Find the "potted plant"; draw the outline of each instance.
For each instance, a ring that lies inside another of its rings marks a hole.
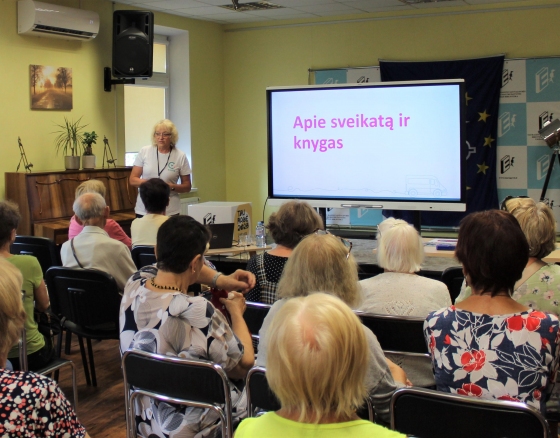
[[[97,141],[98,136],[95,131],[87,132],[83,133],[82,138],[83,138],[82,142],[83,150],[84,150],[82,160],[82,169],[94,169],[96,162],[96,158],[92,151],[92,144],[96,144],[96,139]]]
[[[86,125],[80,125],[82,117],[76,120],[71,121],[64,117],[65,124],[54,124],[61,129],[52,133],[58,135],[55,139],[55,144],[57,155],[61,150],[65,157],[65,166],[66,170],[78,170],[80,167],[80,157],[79,153],[82,146],[83,138],[82,132]]]

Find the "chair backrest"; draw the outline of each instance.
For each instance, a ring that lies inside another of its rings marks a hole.
[[[424,318],[389,315],[371,314],[356,311],[357,316],[361,319],[362,323],[371,330],[376,336],[380,344],[383,351],[387,353],[395,353],[413,355],[430,356],[429,351],[424,338],[423,330]]]
[[[250,369],[246,378],[247,402],[248,416],[252,417],[256,415],[258,411],[276,411],[280,409],[281,405],[269,386],[266,376],[266,368],[260,366],[256,366]],[[374,412],[371,400],[367,397],[366,402],[362,408],[358,410],[358,415],[362,418],[370,421],[374,421]]]
[[[257,408],[264,411],[275,411],[280,409],[281,407],[280,403],[270,388],[266,376],[266,370],[264,367],[256,366],[250,369],[246,378],[247,397],[248,415],[253,417]]]
[[[463,271],[461,266],[457,266],[455,267],[449,267],[444,270],[441,275],[441,280],[447,287],[449,291],[451,298],[453,304],[458,296],[459,296],[464,279]]]
[[[390,407],[391,419],[391,428],[405,434],[418,437],[441,438],[453,437],[460,438],[482,437],[487,438],[518,437],[529,438],[549,438],[548,426],[545,419],[539,411],[523,403],[497,400],[488,400],[420,388],[403,388],[398,390],[393,394]]]
[[[227,376],[220,365],[204,360],[193,360],[175,357],[164,356],[139,350],[129,350],[124,353],[122,360],[122,367],[124,376],[127,423],[128,429],[135,438],[135,419],[133,399],[141,394],[160,400],[183,405],[211,409],[219,414],[222,422],[222,436],[227,438],[233,435],[231,418],[232,410],[231,399]]]
[[[42,269],[44,275],[49,268],[53,266],[61,266],[60,253],[54,242],[50,239],[44,237],[28,236],[20,236],[18,235],[10,247],[11,254],[31,255],[37,258]]]
[[[137,268],[140,269],[145,266],[150,265],[156,263],[156,258],[154,248],[153,246],[145,246],[139,245],[141,246],[136,246],[132,248],[131,253],[132,258]]]
[[[249,330],[253,338],[258,338],[259,331],[263,323],[263,322],[271,307],[271,305],[260,303],[247,301],[246,304],[246,309],[243,315]]]
[[[119,323],[119,314],[121,298],[115,279],[110,275],[102,271],[94,269],[69,268],[63,267],[52,267],[46,272],[45,279],[49,292],[51,307],[55,314],[63,317],[79,326],[86,327],[96,326],[107,323],[113,323],[118,329]]]

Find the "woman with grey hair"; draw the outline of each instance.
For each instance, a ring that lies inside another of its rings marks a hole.
[[[365,298],[359,310],[368,313],[408,316],[425,317],[432,311],[451,305],[451,299],[446,285],[442,282],[417,275],[424,258],[423,242],[417,230],[411,225],[400,219],[388,218],[378,225],[377,243],[377,263],[385,272],[371,278],[360,281]],[[427,387],[435,385],[430,359],[428,358],[388,354],[387,356],[405,370],[409,379],[417,386]]]
[[[175,147],[179,139],[177,128],[169,119],[160,120],[153,128],[152,144],[142,148],[135,159],[129,181],[132,186],[138,187],[146,180],[153,178],[158,178],[169,184],[170,190],[169,205],[166,210],[166,216],[176,215],[180,213],[180,202],[179,193],[186,193],[191,191],[191,170],[189,162],[185,154]],[[140,196],[138,196],[135,209],[137,217],[143,217],[147,212]]]

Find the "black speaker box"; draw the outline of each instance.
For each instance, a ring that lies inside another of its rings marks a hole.
[[[112,65],[112,73],[114,77],[127,78],[142,78],[151,77],[153,73],[153,44],[154,16],[153,12],[145,11],[120,10],[114,11],[113,18],[113,42]]]

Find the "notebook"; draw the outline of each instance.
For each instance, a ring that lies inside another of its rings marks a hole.
[[[230,248],[232,245],[234,229],[234,223],[225,223],[221,224],[207,224],[211,232],[212,236],[210,240],[210,249],[225,248]]]

